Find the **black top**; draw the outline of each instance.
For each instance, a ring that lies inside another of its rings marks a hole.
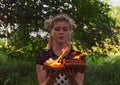
[[[36,61],[37,64],[43,65],[44,62],[45,62],[47,59],[49,59],[49,58],[57,59],[58,57],[54,52],[52,49],[48,50],[48,51],[44,51],[38,55]],[[83,61],[85,62],[85,56],[80,52],[71,49],[67,56],[64,56],[65,59],[71,59],[74,58],[75,56],[77,56],[77,55],[81,55],[81,57],[80,58]],[[82,54],[82,55],[81,54]]]

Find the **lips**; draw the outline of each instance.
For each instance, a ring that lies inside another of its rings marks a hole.
[[[65,37],[61,36],[57,38],[62,39]]]
[[[61,37],[58,38],[65,38],[61,36]]]

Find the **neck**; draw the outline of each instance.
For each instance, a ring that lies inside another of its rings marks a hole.
[[[62,54],[62,49],[66,47],[67,45],[64,43],[57,43],[55,44],[54,42],[53,50],[56,55],[59,56]],[[67,52],[64,54],[67,55],[68,54],[71,48],[69,45],[69,48]]]

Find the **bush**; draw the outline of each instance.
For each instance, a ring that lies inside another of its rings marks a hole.
[[[120,67],[120,56],[117,56],[113,58],[107,57],[109,58],[106,58],[100,55],[99,57],[97,54],[97,57],[93,55],[92,56],[88,56],[86,57],[87,65],[85,80],[85,81],[84,85],[119,85],[120,81],[120,71],[119,73]],[[0,85],[38,85],[37,77],[36,75],[35,62],[27,61],[27,62],[20,60],[18,60],[14,58],[8,58],[7,55],[0,51]]]
[[[30,61],[28,62],[20,61],[19,59],[19,61],[15,59],[8,59],[3,53],[2,56],[4,56],[4,60],[0,55],[1,60],[0,58],[1,62],[0,60],[0,85],[37,85],[37,80],[35,67],[35,63],[30,63]]]
[[[96,61],[93,61],[89,58],[87,58],[88,62],[87,64],[88,64],[86,72],[85,81],[85,85],[119,85],[120,81],[120,71],[119,73],[120,69],[120,56],[114,57],[116,58],[109,60],[111,61],[106,61],[106,59],[101,57],[102,56],[98,56],[101,58],[97,58]]]

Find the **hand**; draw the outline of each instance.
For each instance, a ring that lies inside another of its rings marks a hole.
[[[66,76],[69,78],[74,78],[75,77],[77,73],[77,69],[73,68],[65,68],[64,73],[65,71]]]
[[[58,71],[60,70],[47,69],[46,68],[47,73],[47,77],[46,81],[41,85],[53,85],[55,81],[56,78],[60,72]]]
[[[54,79],[60,74],[60,70],[58,70],[48,69],[48,75],[49,77]]]
[[[78,82],[79,80],[77,79],[76,75],[77,76],[78,70],[76,68],[67,68],[65,69],[65,73],[68,79],[68,81],[70,85],[82,85]],[[77,80],[78,80],[78,81]]]

